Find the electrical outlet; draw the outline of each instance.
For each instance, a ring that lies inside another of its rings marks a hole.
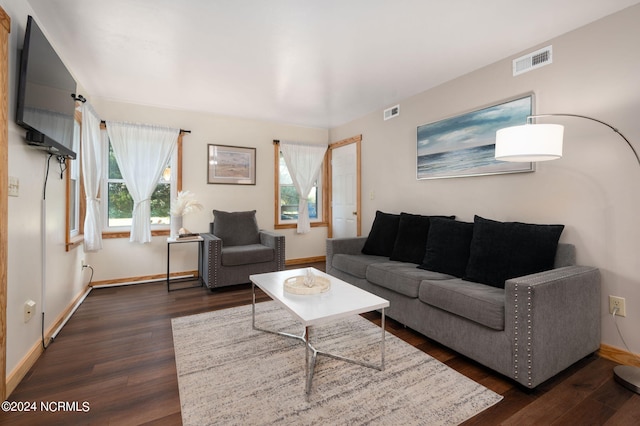
[[[85,270],[84,269],[86,266],[85,260],[83,259],[81,259],[81,270]]]
[[[36,302],[32,300],[29,300],[25,302],[24,307],[24,322],[28,322],[33,316],[35,312],[36,306]]]
[[[617,309],[616,316],[626,317],[626,312],[625,299],[621,297],[609,295],[609,313],[612,315],[616,307]]]

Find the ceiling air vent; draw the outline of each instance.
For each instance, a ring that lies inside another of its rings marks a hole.
[[[387,120],[395,117],[399,115],[399,104],[384,110],[383,116],[384,120]]]
[[[552,63],[552,46],[548,46],[513,60],[513,76],[515,76],[541,67]]]

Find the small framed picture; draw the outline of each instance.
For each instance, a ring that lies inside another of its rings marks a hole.
[[[256,185],[256,148],[239,147],[233,146],[208,144],[208,163],[207,184],[223,184]]]

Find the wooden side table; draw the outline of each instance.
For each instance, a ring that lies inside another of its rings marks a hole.
[[[170,278],[170,260],[171,246],[175,244],[198,243],[198,278],[197,276],[198,285],[177,288],[172,290],[179,290],[200,287],[204,287],[203,272],[203,249],[204,239],[200,236],[193,238],[188,238],[180,239],[173,237],[167,238],[167,272],[166,276],[167,290],[168,292],[172,291],[171,284],[189,281],[194,281],[194,278],[190,277],[180,278],[172,280]]]

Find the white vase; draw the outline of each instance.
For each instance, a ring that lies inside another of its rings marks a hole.
[[[183,226],[183,216],[171,216],[170,223],[170,235],[173,239],[179,235],[179,231]]]

